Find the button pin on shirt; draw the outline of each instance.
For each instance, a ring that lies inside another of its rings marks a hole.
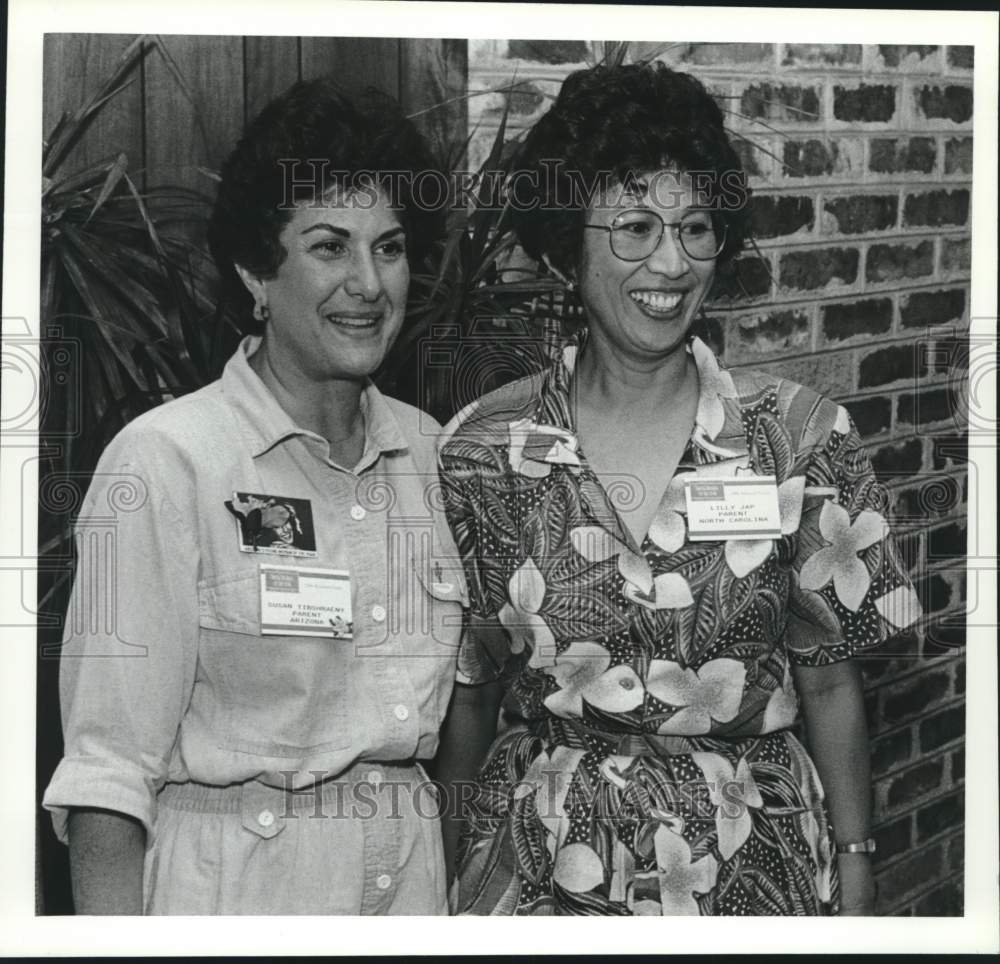
[[[387,613],[386,609],[381,605],[374,605],[371,610],[371,618],[376,622],[382,622],[386,619]]]
[[[391,886],[392,880],[389,874],[380,874],[376,880],[376,886],[381,890],[386,890]]]
[[[408,719],[409,715],[409,711],[405,705],[399,703],[394,710],[394,714],[399,721],[404,721]]]
[[[366,510],[360,505],[353,505],[350,510],[350,515],[353,520],[360,521],[364,519],[366,515]]]

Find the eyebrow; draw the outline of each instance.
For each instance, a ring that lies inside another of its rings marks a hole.
[[[325,222],[321,222],[312,225],[305,229],[300,234],[303,236],[318,230],[326,230],[335,235],[347,239],[351,238],[351,231]],[[398,234],[405,234],[405,229],[401,226],[397,226],[386,231],[379,235],[374,241],[380,242]]]

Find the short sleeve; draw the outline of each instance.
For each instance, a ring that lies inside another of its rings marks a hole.
[[[155,796],[166,780],[181,721],[193,688],[198,644],[197,575],[198,552],[195,537],[158,483],[168,469],[136,452],[130,434],[113,441],[97,468],[76,522],[77,568],[64,630],[60,666],[60,695],[65,751],[43,798],[43,806],[52,812],[56,835],[65,842],[68,811],[75,807],[94,807],[120,812],[140,820],[150,836],[155,823]]]
[[[789,603],[785,642],[791,662],[802,666],[824,665],[864,653],[911,625],[922,612],[887,523],[888,494],[875,475],[868,456],[845,408],[823,399],[816,409],[809,434],[813,445],[808,461]]]
[[[494,585],[498,577],[483,552],[489,552],[482,539],[483,507],[476,493],[480,490],[477,473],[466,460],[450,456],[446,449],[441,455],[439,468],[447,521],[461,557],[469,593],[470,606],[466,614],[457,662],[456,682],[467,685],[477,685],[501,679],[509,674],[512,654],[509,636],[499,623],[497,616],[502,602]]]

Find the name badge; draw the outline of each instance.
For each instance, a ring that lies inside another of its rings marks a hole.
[[[685,479],[685,492],[688,520],[688,538],[693,541],[770,539],[782,536],[777,483],[774,476],[738,476],[713,479]]]
[[[260,565],[260,629],[263,635],[310,636],[350,640],[353,636],[350,577],[347,571],[287,566]]]

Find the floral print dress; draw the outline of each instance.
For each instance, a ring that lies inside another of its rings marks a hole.
[[[845,409],[801,386],[768,374],[725,370],[699,339],[688,343],[699,372],[700,394],[694,431],[642,544],[638,546],[617,514],[629,486],[601,486],[575,437],[568,396],[573,364],[586,339],[585,331],[567,345],[552,368],[504,387],[459,413],[447,429],[439,452],[448,513],[471,588],[470,626],[458,658],[460,683],[504,682],[503,729],[479,772],[452,896],[454,912],[470,914],[813,915],[836,912],[837,881],[823,791],[810,757],[790,731],[799,711],[790,666],[835,663],[880,642],[917,618],[920,609],[885,522],[885,496]],[[695,477],[774,476],[779,489],[781,539],[689,540],[683,481]]]

